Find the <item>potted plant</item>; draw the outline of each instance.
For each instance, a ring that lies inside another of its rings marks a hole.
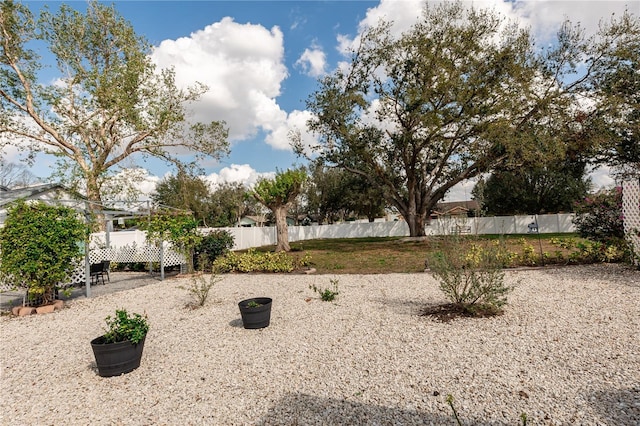
[[[107,328],[104,334],[92,340],[91,344],[95,357],[99,375],[103,377],[110,377],[130,372],[139,367],[142,355],[145,340],[149,327],[147,317],[136,313],[131,315],[124,309],[116,310],[114,317],[110,316],[105,317]]]
[[[267,327],[270,323],[272,299],[267,297],[258,297],[244,300],[238,303],[242,319],[243,325],[245,329],[258,329]]]

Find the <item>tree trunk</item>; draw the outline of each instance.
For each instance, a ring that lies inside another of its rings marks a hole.
[[[412,212],[402,209],[398,209],[403,216],[409,228],[410,237],[420,237],[426,235],[425,228],[425,224],[426,214],[419,214],[414,211]]]
[[[91,175],[89,175],[86,180],[87,190],[86,196],[89,201],[89,208],[93,217],[92,219],[95,221],[93,226],[96,230],[101,232],[106,230],[105,215],[102,213],[103,209],[100,191],[98,184],[97,178]]]
[[[284,251],[286,252],[290,251],[290,248],[288,238],[288,229],[286,219],[287,208],[285,204],[285,206],[280,206],[273,208],[273,211],[276,221],[277,241],[276,252]]]

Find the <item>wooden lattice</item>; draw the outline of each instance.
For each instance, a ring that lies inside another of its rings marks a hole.
[[[625,234],[633,246],[636,254],[636,264],[638,261],[638,256],[640,256],[640,180],[631,180],[623,183],[623,197],[622,206]]]

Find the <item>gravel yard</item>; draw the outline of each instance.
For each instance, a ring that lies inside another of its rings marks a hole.
[[[504,315],[495,318],[459,319],[444,324],[419,314],[426,305],[446,302],[431,274],[347,275],[227,275],[213,289],[205,308],[187,309],[189,278],[174,278],[131,289],[69,300],[63,311],[20,318],[0,317],[1,380],[0,423],[39,425],[399,425],[456,425],[445,396],[452,394],[463,425],[516,425],[524,411],[531,425],[640,425],[640,273],[617,264],[507,271],[506,280],[516,286]],[[147,314],[151,325],[140,368],[121,377],[99,378],[89,341],[101,334],[105,317],[119,308]],[[236,302],[254,295],[274,298],[271,325],[262,330],[244,330]],[[332,279],[339,279],[339,295],[334,303],[322,302],[308,285],[327,289]]]

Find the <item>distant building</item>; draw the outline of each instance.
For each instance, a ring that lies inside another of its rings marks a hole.
[[[84,205],[85,197],[67,188],[61,184],[49,183],[13,189],[9,189],[0,185],[0,225],[4,224],[7,217],[7,210],[11,203],[21,199],[28,201],[41,201],[50,204],[62,205],[73,208],[80,211],[84,211]]]
[[[475,200],[470,200],[464,201],[445,202],[437,203],[435,209],[430,212],[430,219],[437,219],[441,217],[465,217],[474,216],[480,209],[480,204]]]
[[[238,226],[241,227],[248,227],[265,226],[266,222],[266,217],[264,216],[256,216],[249,215],[247,216],[243,216],[240,220]]]

